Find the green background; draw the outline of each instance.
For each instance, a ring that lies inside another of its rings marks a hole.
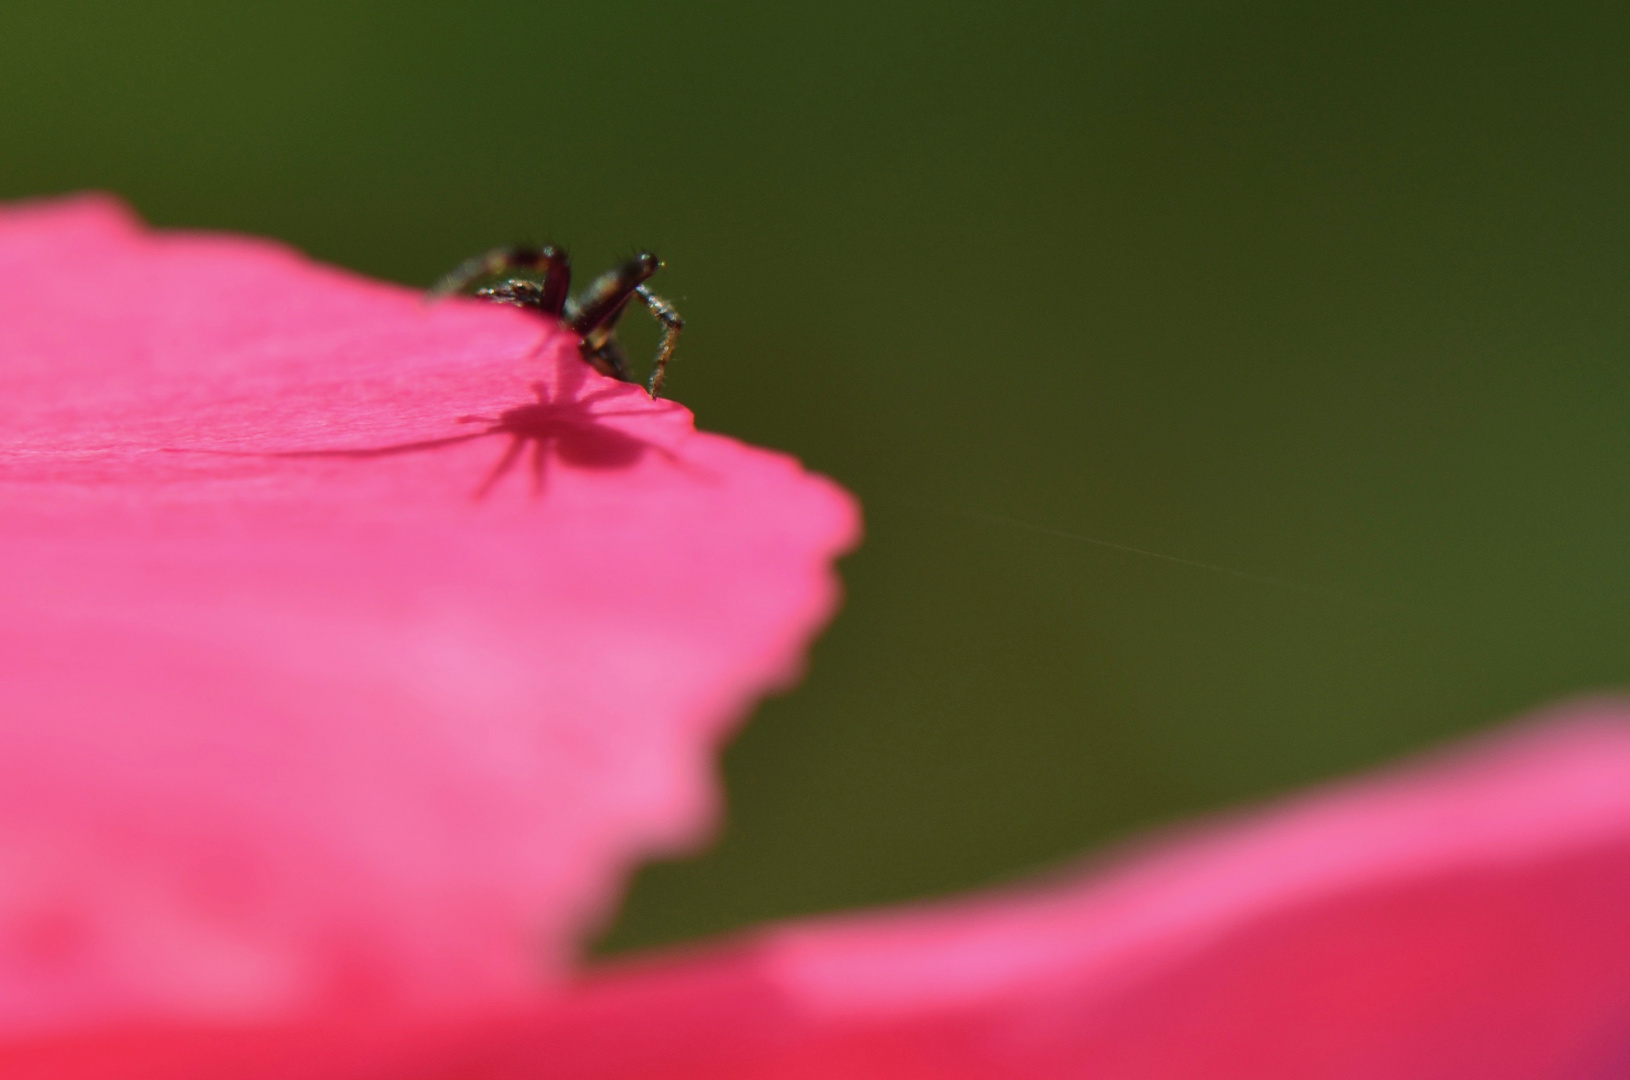
[[[0,197],[109,187],[157,223],[266,233],[370,274],[422,285],[475,249],[521,237],[569,243],[584,271],[645,245],[670,262],[659,282],[691,322],[669,388],[707,427],[794,452],[859,493],[869,514],[866,546],[843,565],[850,596],[801,689],[765,705],[724,757],[730,819],[710,852],[643,871],[601,948],[617,951],[791,914],[934,895],[1013,877],[1150,826],[1354,770],[1569,694],[1621,685],[1630,671],[1630,197],[1630,35],[1619,6],[1245,4],[658,4],[601,5],[280,4],[262,11],[204,3],[7,5],[0,17]],[[1096,539],[1228,568],[1228,573],[1101,546]]]

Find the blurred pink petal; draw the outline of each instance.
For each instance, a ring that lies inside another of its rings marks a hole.
[[[609,981],[537,1036],[551,1075],[637,1076],[659,1061],[666,1077],[917,1077],[1496,1078],[1599,1076],[1614,1049],[1630,1041],[1630,705],[1601,703],[1482,745],[1153,844],[1079,879],[914,911],[840,919],[774,932],[729,954],[677,962]],[[636,1029],[636,1016],[665,1018],[660,1034],[641,1044],[609,1032]]]
[[[514,1001],[568,961],[571,944],[641,854],[697,842],[712,814],[711,750],[759,695],[796,677],[803,649],[837,600],[830,560],[855,541],[853,501],[788,458],[694,431],[688,411],[587,371],[567,333],[521,312],[462,300],[427,308],[416,293],[314,264],[277,244],[238,237],[148,232],[114,201],[92,197],[0,209],[0,970],[0,1035],[139,1021],[336,1016]],[[494,474],[512,439],[471,421],[529,404],[513,468]]]
[[[128,1075],[281,1080],[572,1078],[696,1080],[994,1080],[998,1078],[1342,1080],[1619,1080],[1630,1072],[1630,703],[1601,702],[1577,707],[1471,748],[1154,843],[1080,877],[943,905],[812,922],[604,973],[531,1009],[460,1024],[126,1032],[15,1047],[0,1056],[6,1077],[77,1080]]]

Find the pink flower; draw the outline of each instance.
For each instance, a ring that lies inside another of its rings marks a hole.
[[[1587,702],[1466,750],[1160,839],[1078,872],[983,898],[807,923],[568,978],[570,943],[639,853],[692,841],[708,821],[707,750],[756,693],[795,674],[802,642],[832,607],[828,560],[854,537],[852,505],[784,459],[691,431],[685,411],[586,373],[563,334],[514,312],[462,304],[436,308],[246,240],[146,235],[109,203],[78,201],[0,214],[0,499],[0,711],[0,1075],[9,1078],[876,1078],[1616,1078],[1630,1067],[1630,703]],[[524,460],[474,500],[511,441],[543,465],[541,495]],[[458,416],[523,416],[490,436]]]
[[[278,245],[246,238],[148,232],[112,200],[85,197],[0,212],[0,1026],[1,1035],[163,1015],[227,1020],[511,1001],[564,969],[573,943],[637,857],[696,841],[714,812],[710,752],[759,695],[796,677],[805,643],[833,610],[837,590],[829,562],[856,539],[857,511],[847,494],[786,458],[695,431],[685,409],[593,374],[559,325],[476,300],[426,306],[420,294],[317,265]]]

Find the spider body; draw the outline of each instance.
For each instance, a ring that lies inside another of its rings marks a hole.
[[[616,324],[631,301],[638,300],[662,324],[663,336],[645,388],[653,398],[658,395],[684,323],[672,305],[646,288],[645,282],[664,266],[654,254],[643,251],[595,279],[577,297],[570,294],[571,272],[569,256],[560,248],[516,245],[488,251],[468,260],[441,279],[430,291],[433,298],[459,293],[485,278],[502,278],[473,295],[494,302],[525,308],[558,319],[581,338],[580,349],[585,360],[602,373],[627,382],[636,381],[615,336]]]

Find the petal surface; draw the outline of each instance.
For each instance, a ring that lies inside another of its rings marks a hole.
[[[1137,848],[1080,875],[948,904],[793,925],[716,948],[652,959],[596,976],[527,1010],[456,1024],[258,1030],[129,1031],[10,1048],[0,1054],[7,1077],[93,1080],[150,1067],[152,1076],[283,1080],[573,1078],[696,1080],[985,1080],[1029,1078],[1268,1080],[1614,1080],[1630,1074],[1630,709],[1630,704],[1601,702],[1573,707],[1493,740]]]
[[[849,496],[788,458],[696,431],[687,410],[591,372],[558,323],[472,300],[426,306],[417,293],[318,265],[270,241],[148,230],[112,199],[85,197],[0,208],[0,1035],[154,1018],[220,1021],[438,1008],[517,999],[560,974],[575,941],[638,856],[697,842],[714,812],[710,753],[758,696],[797,677],[804,647],[837,603],[831,560],[857,539],[858,515]]]
[[[627,972],[543,1024],[529,1060],[554,1076],[1006,1078],[1405,1078],[1515,1080],[1630,1076],[1630,742],[1630,704],[1599,701],[1571,707],[1492,739],[1274,807],[1150,842],[1078,877],[942,906],[832,920],[775,931],[726,952]],[[640,1014],[664,1020],[647,1042],[612,1036]]]

